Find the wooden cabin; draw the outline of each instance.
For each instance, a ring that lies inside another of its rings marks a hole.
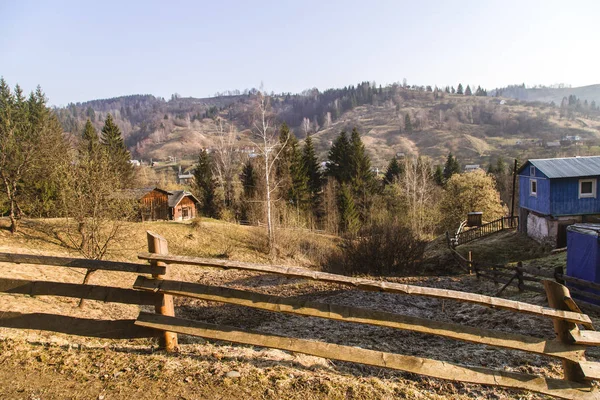
[[[187,220],[197,217],[197,207],[199,200],[191,193],[183,190],[169,191],[157,188],[153,189],[144,189],[142,197],[138,197],[140,206],[140,213],[142,221],[171,220]]]
[[[191,193],[186,191],[171,191],[169,196],[168,203],[170,211],[171,220],[186,220],[194,218],[197,216],[197,205],[199,204],[199,200]]]

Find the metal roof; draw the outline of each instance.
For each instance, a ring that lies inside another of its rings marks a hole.
[[[562,158],[540,159],[531,159],[518,170],[520,174],[530,162],[533,165],[550,179],[555,178],[585,177],[592,176],[600,176],[600,156],[588,156],[586,157],[574,157]]]

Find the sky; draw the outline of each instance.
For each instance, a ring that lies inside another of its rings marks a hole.
[[[339,0],[219,1],[55,1],[0,0],[0,74],[12,87],[17,83],[27,92],[40,85],[53,105],[134,94],[150,94],[168,98],[175,92],[182,96],[207,97],[223,91],[264,86],[267,91],[296,93],[314,87],[321,90],[369,81],[384,85],[405,80],[411,85],[480,85],[488,89],[523,83],[527,85],[565,83],[575,87],[600,83],[600,32],[597,20],[600,16],[600,1],[529,0],[367,1]]]

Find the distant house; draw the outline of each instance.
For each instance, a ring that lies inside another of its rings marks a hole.
[[[586,222],[597,222],[600,215],[600,197],[598,193],[598,181],[600,177],[600,155],[590,157],[577,157],[546,159],[535,159],[527,161],[518,171],[520,192],[519,229],[538,241],[548,243],[557,247],[566,247],[566,227],[575,223]]]
[[[140,213],[142,221],[171,220],[185,220],[197,217],[197,208],[199,201],[194,195],[189,192],[180,190],[174,191],[168,191],[157,188],[152,189],[144,189],[142,194],[138,199],[140,206]]]
[[[546,147],[560,147],[561,145],[559,141],[549,141],[551,142],[546,142]]]
[[[481,169],[481,168],[479,164],[472,164],[468,165],[465,165],[464,171],[466,172],[470,172]]]

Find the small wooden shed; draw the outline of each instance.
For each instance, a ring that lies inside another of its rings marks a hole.
[[[194,218],[197,216],[197,205],[199,204],[199,200],[190,192],[179,190],[181,191],[171,191],[169,196],[168,203],[171,215],[171,220],[186,220]]]

